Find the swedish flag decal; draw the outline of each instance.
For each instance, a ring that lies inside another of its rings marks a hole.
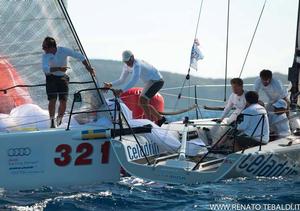
[[[92,139],[107,138],[106,135],[106,129],[98,129],[96,130],[87,130],[81,131],[81,138],[84,139]]]

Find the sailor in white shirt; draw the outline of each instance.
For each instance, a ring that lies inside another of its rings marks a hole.
[[[274,112],[269,112],[268,114],[270,126],[270,131],[272,135],[272,137],[275,136],[274,139],[279,138],[285,137],[290,135],[291,133],[289,125],[289,121],[286,114],[287,106],[286,100],[280,99],[273,104],[274,110]]]
[[[151,105],[149,103],[150,99],[163,87],[164,83],[163,78],[159,71],[154,67],[146,62],[142,60],[135,59],[131,51],[127,50],[122,53],[122,60],[124,63],[122,74],[118,80],[111,82],[105,82],[104,85],[105,87],[110,88],[113,86],[118,86],[122,85],[121,88],[116,90],[115,93],[119,95],[124,92],[133,87],[138,81],[140,79],[146,84],[143,90],[139,99],[139,104],[143,109],[146,115],[150,119],[153,115],[157,120],[158,125],[161,126],[166,120],[165,116],[160,115],[158,111]],[[130,80],[125,84],[126,80],[129,75],[131,75]]]
[[[237,138],[237,142],[238,148],[246,148],[255,146],[260,145],[261,137],[262,133],[262,144],[267,144],[269,141],[269,122],[267,117],[267,113],[264,107],[258,104],[258,95],[255,91],[250,91],[245,94],[247,104],[245,109],[241,113],[240,117],[238,119],[237,131],[241,131],[243,135]]]
[[[225,107],[221,117],[220,122],[222,122],[229,113],[233,107],[235,109],[231,115],[227,118],[226,119],[226,123],[229,124],[235,121],[237,117],[245,107],[246,106],[245,91],[243,88],[243,80],[239,78],[235,78],[231,79],[232,94],[230,96]]]
[[[58,95],[60,104],[59,104],[57,120],[57,125],[61,124],[63,116],[65,112],[66,108],[68,93],[69,89],[68,88],[69,78],[66,73],[68,68],[67,65],[67,58],[72,57],[76,59],[81,61],[88,71],[94,76],[95,72],[94,70],[88,63],[83,55],[68,48],[62,47],[57,47],[55,39],[51,37],[46,37],[43,42],[42,47],[45,53],[42,57],[42,68],[46,77],[46,90],[49,102],[48,106],[49,114],[51,121],[51,128],[55,128],[55,122],[54,122],[57,97]]]
[[[255,82],[254,86],[254,90],[259,93],[260,90],[264,92],[266,95],[267,96],[269,105],[267,110],[269,110],[272,108],[271,105],[280,99],[284,99],[286,102],[288,94],[287,89],[285,89],[280,81],[272,77],[272,72],[269,70],[262,70],[260,73],[260,78],[258,78]]]

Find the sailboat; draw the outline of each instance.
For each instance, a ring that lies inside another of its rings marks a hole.
[[[89,184],[120,181],[120,166],[110,147],[109,138],[96,138],[89,140],[102,128],[94,122],[101,118],[108,121],[112,121],[112,113],[105,100],[102,92],[98,90],[97,80],[84,70],[79,62],[71,59],[68,64],[70,68],[69,74],[71,79],[70,84],[70,95],[68,103],[68,113],[61,128],[49,130],[49,119],[47,110],[47,99],[45,89],[45,77],[41,70],[41,59],[43,53],[41,43],[46,36],[55,37],[60,45],[70,48],[82,53],[88,59],[77,35],[66,9],[66,1],[58,0],[41,1],[37,0],[21,1],[14,1],[0,0],[0,7],[1,20],[0,25],[1,46],[0,55],[0,96],[1,106],[0,131],[0,161],[1,165],[0,178],[0,188],[29,189],[44,186],[59,186]],[[99,117],[93,114],[100,109]],[[80,122],[90,122],[91,124],[81,125]],[[74,121],[78,124],[75,128],[71,125]],[[81,121],[76,121],[77,116]]]
[[[122,169],[120,164],[111,147],[110,139],[121,140],[126,144],[126,148],[131,160],[141,161],[162,154],[168,154],[168,147],[177,147],[180,142],[174,139],[175,146],[168,144],[158,146],[155,141],[160,135],[156,125],[149,120],[140,121],[131,119],[131,112],[126,106],[115,99],[110,100],[105,98],[104,94],[109,91],[100,87],[96,78],[85,70],[80,62],[70,59],[68,63],[70,80],[69,85],[68,109],[60,127],[53,129],[49,129],[50,121],[47,110],[48,102],[45,87],[45,76],[42,71],[42,43],[45,37],[50,36],[56,38],[58,45],[70,48],[81,53],[89,61],[67,11],[66,0],[48,0],[42,1],[36,0],[16,1],[0,0],[0,34],[1,38],[0,45],[0,160],[1,167],[0,176],[0,187],[7,189],[30,189],[45,186],[61,186],[92,184],[106,182],[115,182],[119,181]],[[118,123],[123,118],[123,124]]]
[[[105,91],[114,91],[99,87],[97,80],[82,68],[81,64],[74,60],[69,60],[70,92],[67,114],[61,126],[55,129],[49,129],[49,118],[46,111],[47,101],[44,83],[45,79],[41,70],[42,42],[45,36],[51,36],[57,38],[59,45],[71,48],[82,53],[88,59],[67,11],[65,1],[61,0],[37,1],[39,0],[14,1],[0,0],[1,28],[0,54],[1,68],[1,78],[9,72],[13,76],[6,79],[0,87],[0,100],[11,98],[12,103],[2,104],[6,106],[0,119],[5,127],[0,127],[0,154],[1,158],[0,187],[11,189],[28,189],[44,186],[59,186],[92,184],[104,182],[119,182],[121,166],[127,173],[142,178],[170,183],[190,184],[242,176],[274,176],[299,174],[299,140],[295,134],[273,142],[267,145],[227,154],[215,152],[208,132],[217,125],[210,119],[199,119],[174,122],[164,125],[160,128],[149,120],[132,119],[127,107],[116,97],[109,100],[104,97]],[[220,127],[216,132],[219,141],[228,133],[226,127]],[[181,112],[172,112],[176,114]]]
[[[181,145],[177,151],[170,155],[162,155],[150,161],[138,162],[129,159],[128,153],[126,151],[126,143],[112,139],[111,141],[115,154],[123,168],[130,174],[140,178],[171,184],[196,184],[208,182],[216,182],[223,180],[240,177],[254,178],[257,177],[277,177],[298,176],[300,172],[300,149],[299,126],[300,116],[297,102],[299,94],[299,42],[300,1],[299,4],[296,43],[294,61],[293,65],[289,70],[289,79],[292,83],[291,96],[291,106],[289,118],[291,127],[292,134],[286,137],[277,139],[267,144],[236,151],[234,148],[225,148],[230,151],[220,150],[220,144],[229,137],[233,138],[233,142],[237,138],[235,134],[231,134],[228,125],[223,126],[219,125],[216,131],[216,123],[211,119],[201,119],[189,120],[188,118],[183,121],[174,122],[161,126],[167,130],[171,128],[174,136],[181,140]],[[187,155],[187,144],[200,137],[206,144],[207,153],[201,154],[194,156]],[[211,134],[214,134],[215,140],[211,140]],[[254,36],[253,35],[248,52],[249,52]],[[258,23],[259,23],[265,4],[264,5]],[[228,24],[227,26],[227,36],[228,34]],[[228,9],[229,5],[230,0],[228,0]]]

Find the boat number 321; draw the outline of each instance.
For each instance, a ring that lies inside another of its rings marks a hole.
[[[60,156],[54,158],[54,163],[58,166],[65,166],[69,164],[74,160],[74,164],[75,166],[82,165],[91,165],[93,161],[94,160],[90,157],[93,153],[94,149],[93,145],[89,143],[82,143],[77,146],[76,147],[76,153],[75,157],[72,153],[73,150],[71,145],[66,144],[62,144],[57,146],[55,151],[56,153],[60,153]],[[109,162],[109,154],[110,142],[104,142],[101,146],[101,153],[98,162],[102,164],[105,164]]]

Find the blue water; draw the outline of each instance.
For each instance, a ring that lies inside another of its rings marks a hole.
[[[117,184],[102,184],[76,187],[60,188],[54,188],[46,187],[34,190],[22,191],[1,191],[0,206],[0,210],[210,210],[212,204],[220,203],[233,204],[292,204],[300,203],[300,178],[274,178],[238,179],[228,180],[217,183],[204,184],[192,186],[176,185],[169,185],[161,184],[132,177],[124,178]]]

